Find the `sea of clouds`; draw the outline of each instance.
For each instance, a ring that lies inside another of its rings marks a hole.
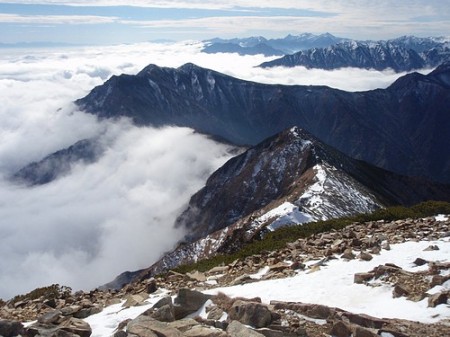
[[[111,76],[123,73],[134,74],[150,63],[174,68],[190,62],[247,80],[266,83],[326,85],[345,90],[356,91],[386,87],[402,74],[364,70],[346,69],[333,71],[309,70],[301,67],[293,68],[260,69],[255,66],[270,59],[263,56],[240,56],[236,54],[206,54],[201,52],[202,45],[196,41],[170,44],[144,44],[56,49],[1,49],[0,55],[0,298],[6,299],[41,286],[57,283],[70,286],[75,290],[90,289],[110,281],[121,272],[147,267],[175,244],[184,234],[182,229],[173,229],[173,222],[186,205],[191,195],[203,185],[209,175],[231,157],[231,147],[213,141],[186,128],[136,128],[128,120],[114,121],[98,121],[94,116],[78,111],[72,101],[84,96],[94,87],[101,84]],[[17,170],[56,151],[68,147],[79,140],[97,136],[106,150],[96,163],[74,165],[70,173],[46,185],[30,187],[11,182],[9,178]]]

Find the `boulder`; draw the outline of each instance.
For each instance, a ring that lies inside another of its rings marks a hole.
[[[51,311],[46,313],[38,317],[37,321],[40,323],[45,324],[52,324],[57,322],[60,318],[61,315],[62,317],[62,312],[59,310],[53,310]]]
[[[244,274],[234,279],[230,284],[231,286],[244,284],[252,282],[254,282],[254,281],[249,275],[245,274]]]
[[[350,260],[354,259],[355,257],[351,248],[347,248],[349,249],[345,249],[344,253],[342,254],[341,258],[345,259]]]
[[[373,278],[374,278],[375,274],[370,272],[368,273],[355,273],[354,276],[354,283],[361,284],[367,282]]]
[[[240,300],[236,300],[233,304],[228,313],[230,319],[238,321],[243,324],[252,326],[258,328],[266,327],[270,325],[272,321],[272,316],[271,312],[268,307],[260,303],[254,302],[248,302]]]
[[[341,321],[336,321],[335,323],[334,321],[330,334],[334,337],[349,337],[353,334],[352,333],[351,327],[347,324]]]
[[[148,294],[151,294],[157,291],[158,289],[158,287],[155,278],[154,280],[153,278],[149,280],[146,287],[146,290]]]
[[[424,265],[428,263],[429,262],[421,258],[416,258],[416,259],[413,263],[418,266],[420,266]]]
[[[223,310],[216,306],[213,306],[207,313],[207,319],[216,320],[220,320],[224,313]]]
[[[7,337],[13,337],[24,334],[23,333],[24,326],[20,323],[21,322],[6,320],[0,319],[0,336]]]
[[[199,324],[196,320],[192,319],[182,319],[184,320],[179,320],[172,322],[168,323],[168,326],[176,329],[183,333],[189,330],[195,326],[199,325]]]
[[[210,327],[200,325],[196,325],[189,330],[183,333],[183,336],[188,337],[227,337],[227,334],[222,330]]]
[[[379,337],[379,335],[377,333],[365,328],[358,326],[356,326],[353,333],[353,337]]]
[[[149,316],[159,321],[164,322],[171,322],[175,321],[175,313],[174,306],[171,304],[167,304],[157,309]]]
[[[100,313],[102,310],[103,309],[99,306],[95,305],[93,306],[88,308],[84,308],[73,314],[73,317],[81,319],[83,319],[95,314]]]
[[[92,334],[92,330],[89,324],[86,322],[80,319],[75,318],[71,318],[59,324],[58,329],[59,329],[78,335],[81,337],[88,337]]]
[[[172,303],[172,298],[170,296],[166,296],[161,299],[153,305],[152,309],[157,309],[163,306],[167,305],[171,305]]]
[[[187,288],[179,289],[177,296],[174,300],[174,310],[176,320],[184,318],[188,315],[193,313],[200,309],[207,300],[211,298],[211,295],[207,295],[195,290],[191,290]]]
[[[232,337],[265,337],[264,335],[249,328],[237,321],[232,321],[228,326],[226,331],[229,336]]]
[[[409,293],[402,285],[396,284],[398,285],[395,285],[392,294],[393,292],[393,297],[396,298],[404,296],[408,296],[409,294]]]
[[[129,295],[125,297],[126,301],[123,305],[124,308],[132,307],[133,306],[137,306],[143,304],[146,299],[148,298],[148,294],[146,293],[138,293],[140,294],[135,294]]]
[[[365,314],[357,314],[348,312],[344,312],[341,316],[351,323],[358,325],[362,327],[373,329],[381,329],[387,322],[388,321]]]
[[[446,304],[449,298],[449,292],[440,292],[442,293],[437,293],[433,295],[428,298],[428,307],[435,307],[438,305],[442,304]]]
[[[373,259],[373,256],[370,254],[366,252],[361,252],[358,256],[358,258],[364,261],[369,261]]]
[[[133,334],[139,337],[183,337],[183,334],[178,330],[168,325],[168,323],[160,322],[148,316],[141,315],[127,324],[127,331],[129,334]]]
[[[193,273],[186,273],[186,277],[187,276],[191,279],[200,282],[204,282],[206,281],[206,277],[205,274],[198,271],[194,271]]]
[[[439,250],[439,247],[436,245],[430,245],[430,246],[424,249],[423,251],[434,251]]]

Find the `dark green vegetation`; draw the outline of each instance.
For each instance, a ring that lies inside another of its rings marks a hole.
[[[273,251],[285,247],[286,243],[295,241],[300,238],[306,238],[312,235],[334,230],[342,229],[351,224],[382,220],[388,221],[392,221],[409,218],[419,218],[441,214],[450,214],[450,203],[446,202],[432,201],[429,201],[410,207],[397,206],[381,209],[369,214],[360,214],[355,216],[308,223],[307,224],[284,227],[269,233],[261,241],[255,241],[247,245],[237,253],[229,255],[218,255],[209,259],[199,261],[195,264],[183,265],[176,268],[175,271],[182,273],[190,272],[194,270],[205,271],[222,264],[228,264],[237,259],[269,251]]]
[[[35,289],[30,292],[26,294],[16,296],[8,302],[15,303],[22,301],[31,301],[37,299],[43,298],[45,300],[49,300],[66,297],[70,295],[72,291],[71,287],[61,286],[58,284],[54,284],[52,285]],[[0,305],[5,302],[0,299]]]

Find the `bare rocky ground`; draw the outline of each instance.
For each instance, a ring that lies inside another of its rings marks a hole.
[[[127,285],[118,291],[67,292],[62,286],[56,296],[44,296],[34,299],[23,298],[19,301],[9,301],[0,308],[0,336],[6,337],[21,336],[89,337],[92,332],[90,326],[83,319],[100,312],[108,305],[122,303],[123,308],[143,305],[148,297],[161,289],[166,289],[168,295],[135,319],[122,322],[115,331],[114,337],[231,336],[264,336],[268,337],[297,336],[321,337],[326,336],[349,337],[393,336],[398,337],[450,337],[450,316],[435,324],[427,324],[399,319],[388,319],[352,313],[340,309],[315,304],[273,301],[264,305],[260,299],[229,298],[223,294],[212,296],[200,292],[215,287],[255,282],[250,276],[266,266],[269,270],[262,279],[286,278],[295,275],[299,270],[307,269],[311,272],[318,271],[329,259],[358,259],[368,261],[375,255],[390,249],[390,245],[410,241],[433,241],[450,237],[450,221],[430,218],[408,219],[391,222],[382,221],[353,224],[342,230],[336,230],[291,242],[283,249],[237,260],[228,265],[216,267],[204,273],[196,272],[181,274],[172,271],[163,276]],[[394,261],[354,275],[354,282],[373,287],[387,284],[392,285],[392,297],[406,297],[409,301],[419,301],[427,298],[428,306],[449,305],[450,292],[445,290],[429,296],[427,291],[450,280],[450,261],[427,261],[418,258],[414,263],[418,266],[428,266],[419,272],[410,272],[396,266]],[[188,315],[194,313],[207,302],[207,318],[184,319]],[[25,327],[20,322],[35,321]],[[430,250],[439,248],[430,244]]]

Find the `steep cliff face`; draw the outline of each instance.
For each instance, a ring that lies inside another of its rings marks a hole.
[[[198,131],[221,137],[233,143],[255,145],[264,139],[296,124],[323,141],[350,156],[401,174],[423,176],[435,181],[450,182],[450,159],[443,154],[450,148],[450,139],[446,135],[450,126],[450,102],[449,67],[446,63],[425,77],[415,73],[402,77],[388,89],[353,93],[320,86],[290,86],[261,84],[240,80],[189,63],[177,69],[162,68],[151,64],[135,76],[126,75],[114,76],[103,85],[97,87],[86,97],[76,102],[81,108],[102,118],[130,117],[137,125],[174,125],[191,127]]]

